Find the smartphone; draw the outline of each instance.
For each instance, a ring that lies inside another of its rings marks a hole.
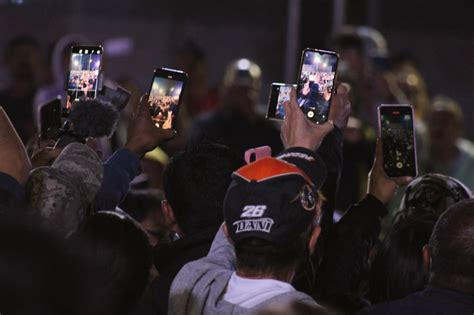
[[[333,92],[335,88],[336,75],[339,58],[338,54],[334,52],[315,49],[310,48],[306,48],[302,53],[297,86],[297,102],[299,106],[308,118],[315,123],[320,124],[327,121]]]
[[[40,111],[40,129],[41,139],[45,140],[50,139],[57,140],[58,130],[62,127],[61,120],[62,108],[62,104],[61,97],[58,97],[42,105]]]
[[[90,98],[96,98],[98,91],[99,71],[100,73],[103,51],[102,46],[73,46],[72,48],[70,62],[70,69],[67,81],[67,90],[71,101],[78,101],[81,97]]]
[[[245,160],[247,164],[254,162],[262,158],[266,157],[270,157],[272,156],[272,152],[271,147],[267,146],[261,146],[263,147],[258,147],[250,149],[247,150],[244,155]]]
[[[285,102],[289,101],[290,97],[291,88],[296,88],[297,86],[293,84],[276,83],[272,83],[271,85],[269,98],[268,103],[266,118],[269,119],[283,120],[285,118],[284,105]]]
[[[185,87],[188,76],[185,72],[166,68],[162,68],[158,69],[155,69],[148,100],[150,114],[156,127],[164,129],[172,129],[176,130],[176,125],[177,117],[182,97],[182,93]]]
[[[384,166],[385,171],[389,177],[409,176],[413,177],[417,177],[417,168],[416,145],[414,129],[414,115],[413,108],[409,105],[400,104],[392,105],[384,104],[378,107],[379,127],[379,134],[382,141]]]

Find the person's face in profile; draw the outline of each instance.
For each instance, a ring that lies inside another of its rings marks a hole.
[[[306,96],[307,95],[309,94],[311,90],[310,88],[310,84],[309,79],[306,83],[305,82],[302,90],[302,94]]]

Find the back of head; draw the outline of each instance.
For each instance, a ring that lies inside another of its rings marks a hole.
[[[451,207],[445,212],[441,216],[435,226],[429,242],[431,253],[430,284],[471,294],[474,294],[474,199],[468,199],[460,202]]]
[[[392,229],[378,249],[371,266],[368,299],[373,303],[380,303],[391,300],[399,299],[424,288],[427,281],[427,275],[423,268],[422,250],[424,245],[428,243],[433,228],[437,217],[428,213],[412,214],[398,221],[393,225]]]
[[[179,227],[187,234],[193,234],[211,228],[217,229],[223,220],[222,208],[226,192],[231,180],[231,173],[242,165],[243,161],[232,152],[228,147],[208,142],[204,142],[189,147],[174,156],[164,172],[164,189],[165,195],[172,208]]]
[[[472,198],[472,193],[462,182],[452,177],[440,174],[432,173],[418,177],[409,184],[406,189],[401,203],[400,208],[417,214],[429,213],[437,217],[438,217],[447,209],[456,203],[465,199]]]
[[[235,244],[235,250],[238,273],[246,277],[267,277],[289,282],[298,266],[308,255],[309,244],[315,223],[319,215],[322,198],[317,191],[324,181],[326,174],[325,167],[321,164],[315,163],[315,158],[301,154],[301,160],[308,159],[303,163],[291,152],[280,155],[281,160],[268,157],[260,159],[241,168],[232,175],[233,180],[227,192],[224,204],[224,212],[226,227],[229,236]],[[304,172],[304,163],[308,166],[313,168],[311,172]]]
[[[20,221],[7,221],[3,217],[0,223],[0,313],[5,315],[14,314],[20,315],[35,314],[45,315],[78,314],[78,306],[79,292],[75,291],[77,284],[73,265],[76,261],[65,248],[62,242],[34,226],[24,223],[24,218]]]
[[[70,238],[71,242],[86,261],[85,265],[81,270],[81,277],[84,281],[83,290],[88,294],[88,314],[128,314],[138,301],[146,286],[152,261],[151,256],[151,250],[145,232],[130,217],[113,212],[99,212],[88,219],[82,227]]]

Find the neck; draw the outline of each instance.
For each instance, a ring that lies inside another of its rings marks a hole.
[[[294,271],[291,270],[282,275],[266,274],[256,274],[248,273],[240,271],[237,270],[236,273],[238,276],[243,278],[256,280],[267,279],[276,280],[284,282],[291,283],[294,276]]]

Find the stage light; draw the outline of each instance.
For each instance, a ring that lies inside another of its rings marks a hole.
[[[321,61],[321,58],[319,54],[318,53],[314,53],[314,56],[313,63],[317,64],[318,63]]]
[[[251,64],[249,60],[244,58],[245,59],[241,59],[237,62],[237,66],[239,70],[249,70],[250,66],[250,64]]]

